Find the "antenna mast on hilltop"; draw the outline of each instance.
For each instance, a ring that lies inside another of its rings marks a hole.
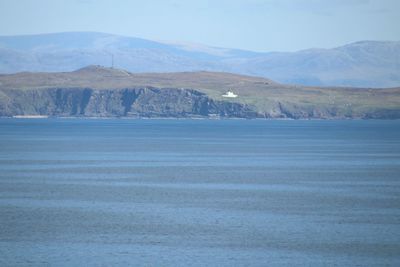
[[[111,69],[115,68],[114,67],[114,54],[111,52],[106,50],[103,52],[107,55],[110,55],[111,57]]]

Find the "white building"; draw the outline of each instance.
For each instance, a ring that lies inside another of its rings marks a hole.
[[[233,98],[235,98],[239,96],[235,94],[231,91],[229,91],[227,92],[226,93],[222,95],[222,97]]]

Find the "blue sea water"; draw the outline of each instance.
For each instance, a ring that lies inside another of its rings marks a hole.
[[[0,266],[400,266],[400,121],[279,121],[257,120],[101,120],[79,119],[0,119]]]

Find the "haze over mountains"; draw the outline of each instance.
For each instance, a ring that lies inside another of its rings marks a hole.
[[[195,71],[201,70],[230,72],[269,78],[279,82],[304,85],[327,86],[386,87],[395,87],[400,85],[400,42],[362,41],[331,49],[311,49],[295,52],[274,52],[264,53],[234,49],[212,47],[200,45],[175,44],[158,42],[137,38],[90,32],[69,32],[50,34],[15,36],[0,36],[0,73],[12,73],[26,71],[44,71],[48,72],[71,71],[93,64],[111,66],[111,57],[114,56],[115,67],[125,69],[131,72],[162,72]]]

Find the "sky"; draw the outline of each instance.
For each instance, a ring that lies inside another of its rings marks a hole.
[[[196,1],[192,0],[0,0],[0,35],[13,35],[76,31],[96,31],[155,40],[202,44],[220,47],[235,48],[258,51],[294,51],[310,48],[330,48],[361,40],[400,40],[400,0],[200,0]]]

